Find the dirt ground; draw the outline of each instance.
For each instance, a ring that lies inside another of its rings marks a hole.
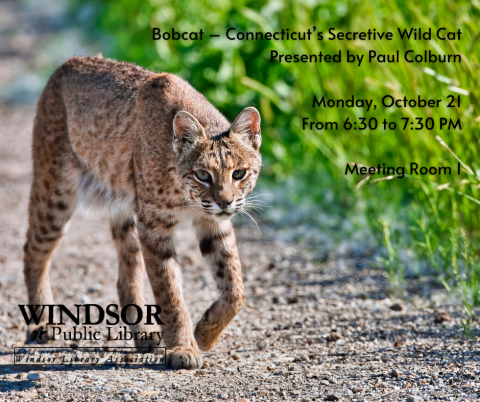
[[[25,14],[14,1],[0,1],[0,99],[0,150],[0,401],[112,401],[125,400],[152,401],[235,400],[239,401],[382,400],[478,400],[480,393],[479,345],[463,336],[461,308],[448,303],[442,289],[426,276],[407,279],[404,301],[388,298],[386,276],[376,262],[377,252],[347,240],[336,247],[327,233],[317,236],[315,241],[287,241],[298,228],[273,227],[260,223],[263,238],[255,226],[239,219],[235,221],[247,295],[247,304],[225,332],[212,352],[204,353],[204,368],[196,371],[169,371],[160,366],[134,365],[13,365],[14,348],[24,346],[26,329],[18,305],[27,302],[23,273],[22,251],[27,223],[27,205],[31,174],[30,146],[34,107],[21,105],[24,99],[30,99],[40,82],[29,72],[39,68],[44,58],[37,50],[47,48],[49,34],[48,16]],[[73,218],[68,232],[54,255],[51,271],[52,286],[56,302],[71,307],[75,304],[97,303],[103,306],[118,303],[116,292],[117,260],[106,217],[79,212]],[[186,302],[195,323],[217,295],[214,281],[201,257],[191,229],[185,226],[178,234],[179,260],[182,264]],[[58,340],[47,346],[79,351],[90,346],[112,348],[133,346],[131,342],[102,339],[102,342]],[[146,299],[153,303],[152,293],[146,278]],[[36,31],[28,33],[21,31],[27,22]],[[108,329],[104,325],[98,327],[103,337]],[[121,329],[118,325],[114,331],[117,336]]]

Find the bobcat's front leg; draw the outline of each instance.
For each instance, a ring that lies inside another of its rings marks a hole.
[[[163,339],[167,348],[167,365],[173,369],[196,369],[202,367],[203,361],[193,334],[193,328],[191,318],[187,310],[183,299],[180,268],[176,260],[176,253],[174,248],[171,229],[177,222],[173,221],[160,223],[160,227],[152,228],[152,223],[145,225],[139,222],[139,232],[145,264],[156,302],[161,308],[160,318],[164,324],[162,328],[164,332]]]
[[[212,267],[217,286],[221,293],[220,297],[208,308],[197,325],[195,331],[195,338],[201,350],[210,350],[216,343],[220,335],[229,323],[241,309],[245,301],[245,297],[242,273],[233,227],[231,221],[216,222],[208,220],[200,220],[195,222],[202,255],[208,259]]]

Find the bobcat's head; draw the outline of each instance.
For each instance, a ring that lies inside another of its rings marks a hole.
[[[259,150],[261,142],[260,125],[260,115],[254,107],[247,107],[240,113],[227,131],[214,136],[208,136],[202,126],[193,115],[185,111],[178,112],[173,120],[174,140],[174,148],[177,155],[177,168],[192,199],[192,204],[203,209],[204,213],[220,220],[227,219],[244,208],[246,198],[252,191],[257,181],[261,165],[261,156]]]

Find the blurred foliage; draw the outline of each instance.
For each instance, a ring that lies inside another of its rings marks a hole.
[[[134,62],[152,70],[174,72],[187,80],[231,120],[243,107],[254,105],[261,111],[264,162],[263,176],[282,183],[286,177],[295,177],[298,189],[287,197],[309,201],[336,214],[345,215],[351,209],[362,210],[381,242],[388,226],[388,246],[411,248],[421,257],[428,258],[438,270],[445,284],[472,283],[475,305],[479,290],[476,279],[480,270],[474,258],[467,264],[452,240],[458,231],[472,255],[478,255],[479,207],[477,203],[480,171],[478,141],[480,131],[478,119],[480,92],[480,75],[478,51],[480,4],[477,0],[469,1],[423,0],[412,2],[401,0],[334,1],[330,0],[207,1],[127,0],[76,1],[75,14],[93,40],[100,42],[105,57]],[[462,54],[462,63],[364,63],[359,67],[352,63],[282,64],[269,62],[272,49],[284,54],[336,53],[340,50],[366,54],[372,49],[381,54],[410,50],[420,54],[427,50],[440,54]],[[425,166],[457,166],[454,156],[434,138],[440,136],[472,171],[459,176],[426,176],[383,181],[355,193],[354,188],[360,177],[344,176],[346,163],[353,161],[369,166],[384,163],[388,166],[408,166],[413,161]],[[365,31],[369,29],[394,32],[394,41],[231,41],[225,38],[225,31],[232,26],[237,31],[305,30],[314,26],[325,33],[331,26],[340,31]],[[398,39],[397,29],[410,27],[435,30],[440,27],[463,32],[461,41],[410,41]],[[351,97],[373,100],[378,107],[371,112],[358,108],[312,108],[313,95],[335,99]],[[440,108],[383,108],[380,101],[385,94],[396,97],[442,99]],[[362,117],[376,117],[379,123],[385,118],[398,124],[396,130],[345,131],[341,123],[347,118],[354,122]],[[206,31],[204,41],[152,41],[152,26],[165,31]],[[403,131],[401,117],[432,117],[437,122],[433,130]],[[302,131],[302,117],[317,121],[339,122],[339,131]],[[462,129],[439,130],[439,117],[461,119]],[[461,107],[447,108],[447,95],[458,95],[457,87],[462,89]],[[439,184],[463,180],[461,183],[437,188]],[[220,34],[222,38],[210,38],[208,34]]]

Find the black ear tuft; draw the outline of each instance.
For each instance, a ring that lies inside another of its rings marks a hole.
[[[261,131],[260,126],[261,120],[260,115],[257,109],[253,107],[248,107],[243,109],[233,122],[231,126],[230,131],[241,135],[245,137],[245,139],[249,141],[256,150],[260,149],[261,141]]]

